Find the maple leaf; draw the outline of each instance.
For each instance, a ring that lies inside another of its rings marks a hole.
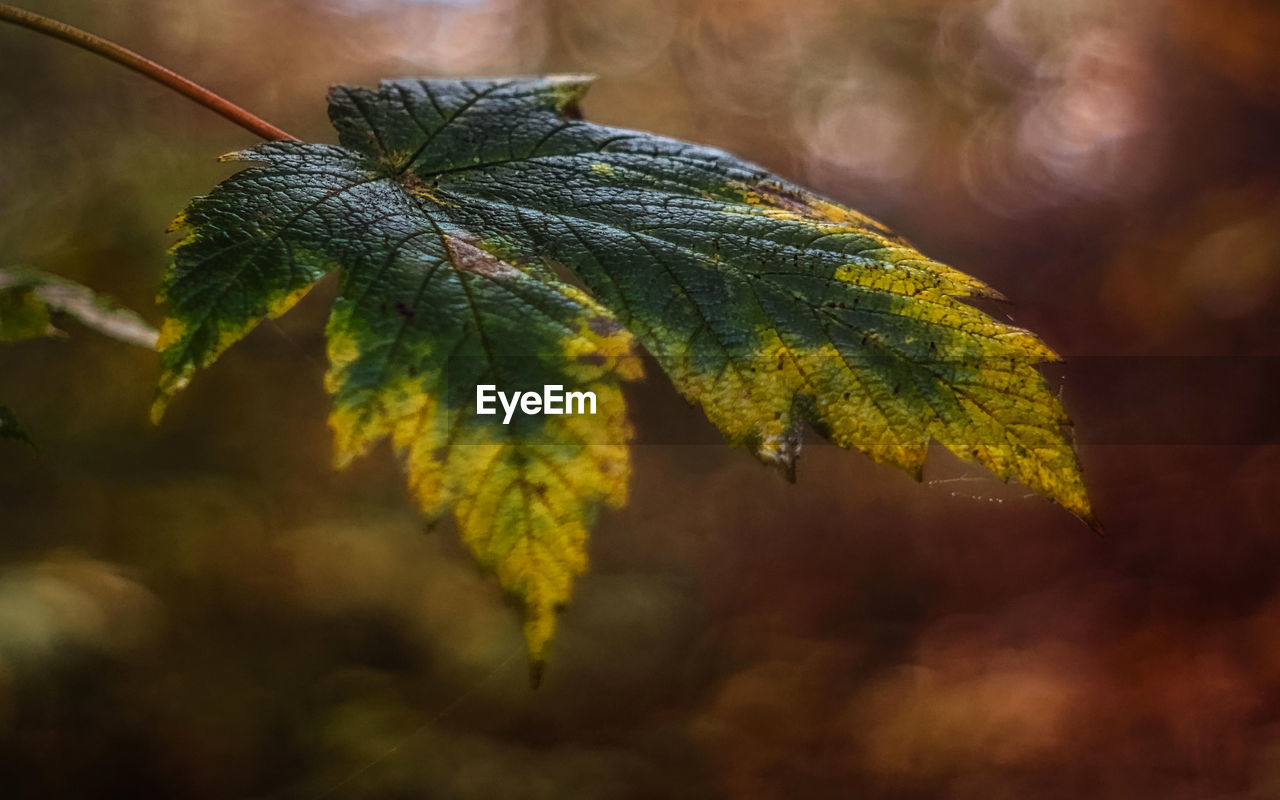
[[[192,202],[182,221],[191,234],[178,248],[163,294],[170,315],[161,332],[163,376],[155,414],[189,376],[263,319],[285,312],[327,271],[341,264],[340,292],[326,328],[336,465],[343,466],[387,437],[405,464],[410,490],[430,518],[451,508],[462,537],[475,556],[526,609],[525,636],[535,674],[543,661],[558,610],[569,600],[573,579],[586,568],[586,533],[599,505],[623,505],[630,470],[627,446],[631,434],[619,382],[639,375],[630,337],[608,311],[579,289],[544,276],[537,278],[498,259],[473,233],[444,218],[428,214],[376,160],[338,148],[283,143],[258,146],[247,156],[260,163],[229,178],[209,196]],[[480,384],[530,392],[553,384],[595,393],[596,414],[500,417],[477,415],[473,399]]]
[[[340,268],[342,288],[327,329],[337,462],[343,464],[388,437],[402,458],[417,502],[432,516],[450,507],[471,550],[526,607],[526,637],[534,664],[542,662],[558,609],[584,565],[586,529],[597,506],[625,498],[628,429],[618,385],[639,372],[628,356],[633,336],[725,435],[793,478],[801,424],[807,421],[828,439],[919,475],[931,440],[1007,479],[1016,479],[1089,521],[1093,519],[1062,407],[1035,366],[1056,357],[1034,334],[994,319],[965,300],[998,296],[980,281],[927,258],[878,223],[719,150],[581,121],[578,104],[590,81],[565,78],[383,82],[377,90],[335,87],[328,98],[341,146],[274,141],[227,158],[254,163],[190,205],[177,224],[187,230],[161,291],[169,316],[161,333],[163,374],[154,413],[193,375],[264,319],[284,313],[324,274]],[[528,418],[510,426],[469,409],[476,385],[525,390],[552,383],[599,392],[602,411],[595,417]],[[561,269],[577,275],[591,296],[556,278]]]

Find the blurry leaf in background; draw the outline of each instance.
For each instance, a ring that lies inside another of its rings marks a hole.
[[[0,342],[12,342],[52,335],[57,331],[52,325],[48,306],[34,289],[28,286],[16,286],[0,289]],[[4,273],[0,273],[1,281]]]
[[[87,287],[38,270],[19,268],[2,268],[0,272],[0,341],[14,341],[48,335],[58,335],[62,332],[52,325],[51,312],[65,313],[97,332],[120,341],[149,349],[155,349],[158,333],[135,313],[116,305]]]
[[[127,653],[146,644],[159,621],[159,608],[152,593],[118,566],[71,552],[55,551],[20,565],[7,565],[0,573],[0,676],[21,669],[44,670],[60,660],[96,653]]]
[[[8,273],[0,270],[0,342],[14,342],[51,335],[57,331],[52,325],[48,306],[31,286],[17,285],[5,287],[4,282]],[[20,441],[34,445],[29,435],[19,422],[14,412],[6,406],[0,406],[0,438]]]
[[[63,332],[52,324],[53,312],[67,313],[86,326],[114,339],[154,350],[158,334],[138,315],[97,295],[89,288],[41,271],[23,268],[0,268],[0,342],[14,342],[48,336],[62,336]],[[0,438],[15,439],[35,445],[10,408],[0,406]]]

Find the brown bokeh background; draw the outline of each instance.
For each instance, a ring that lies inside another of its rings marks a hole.
[[[71,338],[0,347],[0,398],[22,416],[41,447],[0,446],[0,794],[7,797],[484,798],[1280,798],[1280,432],[1274,420],[1280,360],[1280,11],[1268,0],[437,0],[60,0],[26,5],[128,44],[231,97],[306,140],[333,141],[322,98],[329,83],[373,84],[378,78],[593,71],[601,77],[584,106],[590,118],[719,145],[886,221],[932,255],[984,278],[1015,301],[994,311],[1037,331],[1069,359],[1051,370],[1077,423],[1089,485],[1108,535],[1099,539],[1061,510],[936,452],[922,486],[861,456],[814,443],[793,486],[723,445],[655,372],[633,392],[639,436],[630,506],[600,519],[591,544],[592,567],[564,618],[543,688],[528,689],[516,613],[462,551],[449,524],[425,531],[385,450],[340,474],[330,471],[321,333],[332,282],[279,322],[262,327],[195,382],[157,429],[145,422],[156,358],[66,323]],[[251,136],[124,70],[25,31],[0,28],[0,263],[34,266],[91,284],[158,321],[153,297],[171,238],[162,231],[184,202],[230,173],[214,156],[252,144]]]

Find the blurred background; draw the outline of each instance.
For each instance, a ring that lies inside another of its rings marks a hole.
[[[59,0],[25,5],[136,48],[308,140],[333,142],[322,97],[329,83],[372,84],[380,77],[592,72],[601,76],[584,105],[590,119],[719,145],[885,221],[931,255],[991,282],[1014,301],[994,312],[1038,332],[1068,360],[1048,369],[1077,423],[1087,481],[1108,534],[1100,539],[1060,509],[935,452],[923,486],[858,454],[811,444],[793,487],[729,447],[654,373],[632,392],[639,437],[630,506],[602,516],[591,542],[592,567],[564,618],[542,689],[529,690],[516,613],[466,556],[448,523],[426,531],[385,448],[339,475],[330,471],[321,337],[332,281],[277,323],[263,326],[194,383],[157,429],[146,422],[156,357],[67,323],[71,337],[0,347],[0,398],[24,420],[40,450],[0,442],[0,792],[8,797],[377,798],[1280,798],[1280,369],[1280,8],[1270,0],[443,0]],[[252,137],[197,106],[91,55],[7,26],[0,35],[0,263],[45,269],[105,291],[156,323],[155,294],[175,213],[230,172],[215,156],[253,144]]]

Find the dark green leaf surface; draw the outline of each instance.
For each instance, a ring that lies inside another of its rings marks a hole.
[[[619,401],[592,425],[527,420],[511,427],[466,412],[478,382],[523,391],[548,383],[597,386],[610,397],[635,368],[625,360],[629,330],[728,438],[792,475],[800,424],[807,421],[828,438],[919,474],[930,440],[1046,495],[1087,520],[1092,518],[1062,408],[1035,367],[1054,354],[1031,333],[997,321],[964,301],[996,294],[979,281],[927,258],[877,223],[718,150],[580,121],[578,104],[588,82],[571,77],[527,80],[386,82],[376,91],[338,87],[330,92],[330,113],[342,146],[274,142],[231,157],[256,163],[192,204],[179,224],[190,232],[178,248],[161,296],[170,311],[161,342],[164,371],[156,411],[190,376],[264,319],[283,313],[322,275],[340,266],[342,293],[329,324],[331,389],[340,463],[389,435],[408,464],[411,485],[429,513],[450,503],[471,546],[542,621],[568,596],[566,580],[582,568],[580,543],[528,550],[504,576],[504,555],[486,555],[484,541],[541,542],[563,529],[577,543],[596,503],[619,498],[626,453],[591,457],[594,447],[622,447],[628,432]],[[537,446],[569,447],[530,491],[524,477]],[[461,467],[455,442],[481,442],[498,460],[495,467]],[[595,299],[555,280],[557,268],[576,273]],[[538,659],[549,626],[526,628]],[[535,508],[553,482],[561,499]]]

